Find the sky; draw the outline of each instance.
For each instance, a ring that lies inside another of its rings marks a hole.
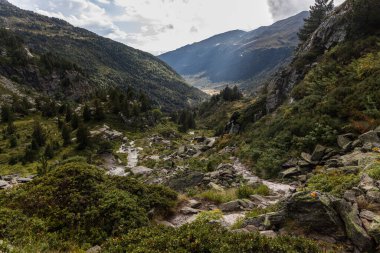
[[[173,50],[185,45],[190,44],[227,31],[237,29],[249,31],[264,25],[269,25],[276,21],[296,14],[303,10],[307,10],[314,0],[7,0],[20,8],[31,10],[41,14],[62,19],[76,26],[84,28],[132,47],[146,51],[156,55],[164,52]]]

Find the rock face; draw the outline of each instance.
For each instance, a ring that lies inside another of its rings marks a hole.
[[[303,192],[295,194],[290,198],[286,204],[286,212],[289,218],[294,221],[299,223],[298,225],[302,227],[307,228],[319,234],[331,236],[338,240],[342,240],[345,236],[344,224],[342,222],[337,212],[333,207],[333,200],[330,196],[322,194],[318,194],[316,198],[312,197],[310,192]]]

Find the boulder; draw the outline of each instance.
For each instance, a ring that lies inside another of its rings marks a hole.
[[[344,200],[337,200],[334,204],[340,216],[344,223],[347,236],[358,249],[362,252],[367,252],[373,250],[373,242],[371,238],[367,233],[363,227],[361,221],[359,217],[359,213],[357,204],[352,205]]]
[[[317,162],[321,161],[321,160],[325,154],[327,148],[321,145],[317,145],[314,150],[310,158],[311,161],[313,162]]]
[[[197,214],[201,211],[200,210],[189,207],[185,207],[181,209],[180,212],[185,215],[190,215]]]
[[[344,194],[344,199],[345,199],[350,202],[352,203],[356,202],[356,192],[352,190],[347,190]]]
[[[355,135],[351,133],[347,133],[349,134],[339,135],[337,138],[337,142],[340,148],[344,149],[348,146],[347,145],[352,144],[352,141],[355,139]]]
[[[290,168],[285,170],[281,172],[280,171],[280,176],[283,178],[287,178],[299,175],[301,173],[301,169],[298,167],[292,167],[294,168]]]
[[[302,152],[304,153],[301,153],[301,158],[305,161],[310,164],[312,163],[311,156],[310,154],[306,153]]]
[[[190,207],[193,208],[199,208],[202,204],[202,203],[194,199],[190,199],[188,202]]]
[[[370,131],[368,132],[363,134],[359,136],[359,140],[360,140],[365,144],[367,143],[376,144],[374,143],[378,144],[380,143],[380,139],[378,135],[378,132],[374,131]]]
[[[286,219],[286,214],[285,210],[280,210],[282,211],[274,212],[273,212],[265,214],[265,219],[263,225],[268,229],[280,228],[281,224],[282,226]]]
[[[212,182],[211,181],[208,185],[209,188],[217,191],[223,191],[224,189],[223,187]]]
[[[372,203],[380,203],[380,192],[375,190],[369,190],[368,192],[367,190],[366,196],[367,200]]]
[[[380,244],[380,222],[373,222],[370,226],[368,230],[369,235],[374,239],[377,244]]]
[[[378,189],[375,185],[375,181],[365,173],[363,173],[361,177],[360,182],[358,187],[363,190],[365,191],[378,190]]]
[[[10,185],[7,181],[1,180],[0,181],[0,189],[4,189],[9,187]]]
[[[380,222],[380,216],[379,216],[372,212],[368,210],[365,210],[365,209],[361,211],[359,215],[361,217],[359,218],[365,219],[369,221],[379,220],[377,221]]]
[[[248,200],[242,200],[238,199],[240,200],[236,200],[221,204],[220,206],[220,210],[224,212],[231,212],[240,211],[251,208],[255,205],[250,201]]]
[[[132,168],[131,171],[133,174],[138,176],[141,175],[148,175],[152,173],[153,171],[152,169],[142,166],[137,166],[139,167]]]
[[[300,227],[310,230],[322,235],[331,236],[338,240],[345,239],[345,230],[342,221],[333,206],[334,197],[327,194],[306,192],[300,192],[292,195],[287,201],[285,205],[285,210],[288,219],[293,221]]]

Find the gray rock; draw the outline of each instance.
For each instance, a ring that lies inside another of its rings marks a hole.
[[[369,190],[366,194],[366,198],[367,198],[369,202],[374,203],[374,202],[376,203],[380,203],[380,193],[379,191]]]
[[[278,237],[277,236],[277,234],[272,230],[268,230],[266,231],[261,231],[260,234],[267,237],[272,238]]]
[[[321,145],[317,145],[314,150],[314,151],[311,156],[310,159],[313,162],[317,162],[321,161],[321,160],[325,154],[326,152],[326,147],[325,147]]]
[[[0,181],[0,189],[4,189],[9,187],[10,185],[7,181],[1,180]]]
[[[372,220],[379,219],[380,217],[380,216],[379,216],[372,212],[368,210],[362,210],[360,213],[360,218],[365,219],[369,221],[374,221]],[[380,220],[379,221],[380,223]]]
[[[192,208],[199,208],[202,204],[202,203],[196,200],[192,199],[191,199],[187,202],[189,202],[189,206]]]
[[[334,209],[333,204],[334,198],[327,194],[317,193],[315,198],[312,196],[310,192],[300,192],[292,195],[287,201],[285,205],[285,210],[288,219],[296,223],[297,226],[304,228],[322,235],[331,236],[338,240],[341,240],[345,238],[345,228],[343,223],[336,210]]]
[[[240,228],[242,229],[236,229],[229,231],[232,233],[243,233],[247,234],[251,232],[245,228]]]
[[[355,136],[355,135],[351,133],[347,133],[349,134],[339,135],[337,138],[337,140],[339,147],[343,149],[354,140]]]
[[[356,202],[356,192],[352,190],[347,190],[344,194],[344,198],[348,201],[352,203]]]
[[[180,212],[185,215],[188,215],[197,214],[201,211],[200,210],[189,207],[185,207],[181,209]]]
[[[371,238],[362,226],[362,223],[359,217],[358,207],[356,204],[352,205],[347,202],[348,201],[342,200],[337,200],[334,204],[340,216],[344,223],[347,236],[358,249],[362,252],[367,252],[373,250],[373,243]]]
[[[232,201],[229,202],[225,203],[224,203],[220,205],[220,210],[224,212],[231,212],[240,211],[244,210],[247,206],[246,202],[245,202],[241,200],[236,200]]]
[[[139,175],[148,175],[152,173],[153,171],[152,169],[142,166],[137,166],[139,167],[132,168],[131,171],[133,174],[138,176]]]
[[[375,181],[365,173],[363,173],[361,177],[360,183],[359,184],[359,188],[365,191],[378,190],[376,186],[375,185]]]
[[[103,250],[102,249],[101,247],[97,245],[98,246],[95,246],[87,250],[86,253],[99,253]]]
[[[301,153],[301,158],[305,161],[309,163],[312,163],[311,156],[310,154],[306,153],[302,152],[304,153]]]
[[[359,136],[359,140],[361,140],[364,144],[369,143],[378,143],[376,144],[380,143],[380,139],[378,135],[378,132],[373,131],[369,131],[369,132],[363,134]]]
[[[30,178],[17,178],[17,182],[20,183],[27,183],[32,181],[34,179]]]
[[[281,172],[280,171],[280,176],[283,178],[287,178],[299,175],[301,173],[301,169],[298,167],[292,167],[294,168],[290,168]]]
[[[211,181],[208,185],[209,188],[217,191],[223,191],[224,189],[223,187],[212,182]]]

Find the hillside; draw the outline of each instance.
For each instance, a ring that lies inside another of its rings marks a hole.
[[[279,21],[270,26],[264,27],[248,32],[236,30],[217,35],[203,41],[186,46],[171,52],[166,53],[158,57],[171,66],[179,73],[187,78],[190,83],[199,88],[204,89],[222,87],[226,84],[231,83],[240,84],[241,88],[251,91],[262,83],[282,65],[290,59],[294,50],[298,44],[297,32],[303,24],[303,19],[308,16],[308,12],[302,12],[287,19]]]
[[[183,79],[168,66],[150,54],[140,51],[102,37],[83,29],[75,27],[61,20],[45,17],[29,11],[22,10],[10,4],[4,0],[0,0],[0,26],[11,30],[21,37],[26,48],[30,51],[31,55],[35,54],[40,56],[48,53],[52,53],[78,66],[86,77],[87,85],[82,84],[78,87],[73,87],[76,96],[84,95],[91,91],[107,87],[120,87],[126,89],[129,85],[148,94],[150,98],[165,110],[171,110],[185,107],[191,104],[196,103],[205,98],[204,94],[198,90],[188,86]],[[42,76],[33,69],[17,70],[2,67],[2,74],[10,76],[16,75],[28,85],[37,86],[44,86],[45,92],[58,90],[53,80],[48,80],[53,83],[50,88],[43,84],[47,77]]]

